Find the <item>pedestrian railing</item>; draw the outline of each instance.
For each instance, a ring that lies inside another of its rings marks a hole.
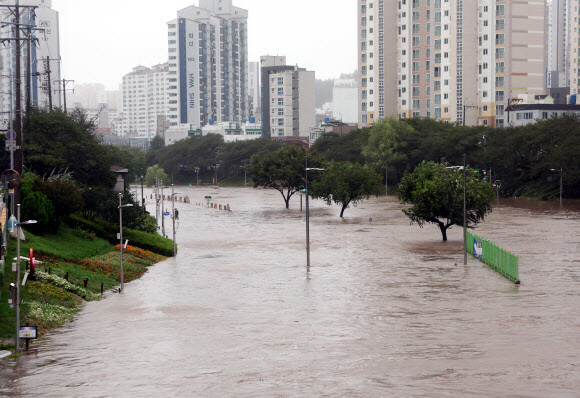
[[[467,251],[515,284],[520,284],[519,275],[519,256],[516,255],[479,236],[467,231]]]

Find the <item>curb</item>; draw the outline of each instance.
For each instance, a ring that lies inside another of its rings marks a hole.
[[[12,352],[7,351],[0,351],[0,359],[2,359],[12,354],[10,353]]]

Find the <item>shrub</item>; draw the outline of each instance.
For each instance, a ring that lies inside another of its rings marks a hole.
[[[153,233],[138,231],[127,228],[123,229],[124,238],[129,240],[132,245],[165,256],[173,256],[173,242],[169,239]],[[118,243],[117,232],[115,226],[101,219],[97,219],[90,221],[77,214],[69,217],[67,222],[74,227],[80,227],[88,231],[94,232],[99,237],[106,239],[115,244]]]

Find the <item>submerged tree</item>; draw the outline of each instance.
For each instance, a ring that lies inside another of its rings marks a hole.
[[[334,162],[328,164],[325,172],[321,173],[319,179],[313,182],[312,188],[308,190],[313,197],[324,199],[329,206],[334,203],[341,205],[340,217],[342,218],[346,209],[351,205],[356,205],[374,194],[378,194],[381,186],[381,176],[369,166],[364,166],[357,163],[343,162]]]
[[[399,199],[404,203],[412,203],[413,207],[402,211],[411,219],[411,224],[416,223],[421,227],[426,223],[436,224],[441,230],[443,241],[447,241],[447,230],[454,225],[463,225],[463,170],[449,169],[445,165],[432,162],[424,162],[411,173],[406,172],[399,185]],[[467,227],[472,228],[484,219],[486,215],[492,211],[492,205],[495,195],[492,185],[484,181],[471,170],[466,169]]]
[[[254,182],[254,187],[272,188],[280,192],[288,210],[291,197],[301,189],[305,184],[306,161],[307,155],[309,167],[320,167],[322,163],[321,156],[314,152],[308,153],[303,147],[287,145],[274,152],[258,154],[252,156],[250,166],[250,174]]]

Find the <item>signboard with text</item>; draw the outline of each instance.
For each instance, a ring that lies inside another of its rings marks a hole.
[[[19,329],[19,339],[24,340],[28,340],[37,339],[37,327],[35,326],[21,326]]]

